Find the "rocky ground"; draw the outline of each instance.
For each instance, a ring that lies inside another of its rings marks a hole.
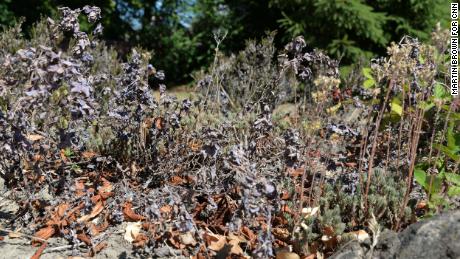
[[[363,242],[353,241],[347,244],[331,258],[338,259],[373,258],[380,258],[384,259],[395,258],[417,259],[426,258],[460,258],[460,211],[456,210],[436,217],[432,219],[419,222],[410,226],[399,234],[389,230],[384,230],[380,235],[377,242],[374,247],[370,242]]]
[[[398,233],[388,230],[383,230],[374,244],[369,238],[360,242],[355,240],[346,244],[330,258],[337,259],[376,258],[415,258],[460,258],[460,209],[430,219],[424,220],[410,226],[402,232]],[[19,231],[11,233],[1,227],[3,239],[0,243],[0,258],[31,258],[38,248],[32,246],[29,236],[21,235]],[[107,247],[97,254],[95,258],[133,258],[131,245],[126,242],[123,237],[126,227],[125,223],[117,227],[113,227],[106,232],[105,240]],[[80,257],[72,257],[72,248],[62,238],[51,238],[48,243],[40,258],[46,259],[65,258],[82,258]],[[0,222],[4,223],[12,218],[17,209],[14,203],[2,199],[0,203]],[[165,259],[169,257],[174,253],[166,253]]]

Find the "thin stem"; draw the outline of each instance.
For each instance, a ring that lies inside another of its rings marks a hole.
[[[375,153],[376,153],[377,143],[380,125],[383,118],[384,113],[391,93],[393,88],[393,79],[391,79],[389,83],[387,94],[386,93],[385,99],[379,112],[375,126],[375,131],[371,152],[369,159],[369,166],[368,170],[366,188],[364,196],[365,211],[367,210],[368,202],[367,198],[368,196],[373,170]]]

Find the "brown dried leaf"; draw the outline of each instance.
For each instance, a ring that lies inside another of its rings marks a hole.
[[[104,231],[109,227],[109,224],[106,219],[103,224],[97,225],[91,222],[89,226],[92,235],[95,236]]]
[[[54,235],[55,231],[55,230],[52,226],[48,226],[41,229],[37,232],[35,233],[35,237],[46,240],[50,238],[50,237]],[[32,242],[34,243],[32,244],[41,243],[42,241],[35,239]]]
[[[179,185],[183,183],[184,181],[184,179],[179,176],[175,176],[171,177],[171,178],[169,182],[172,185]]]
[[[76,214],[75,216],[76,212],[77,212],[84,208],[85,206],[84,202],[82,202],[68,212],[66,219],[67,217],[67,219],[76,220]]]
[[[180,241],[178,234],[175,232],[168,232],[168,236],[169,236],[168,240],[170,244],[171,245],[175,248],[177,249],[181,249],[185,248],[185,244],[184,246]]]
[[[91,244],[91,240],[89,236],[85,233],[79,233],[81,234],[77,234],[76,236],[79,240],[83,242],[87,245],[90,246]]]
[[[304,167],[296,168],[289,167],[287,170],[288,175],[295,178],[300,176],[303,175],[305,170]]]
[[[289,214],[292,214],[292,212],[288,205],[286,204],[282,206],[281,211]]]
[[[232,233],[231,232],[227,238],[228,240],[228,244],[232,246],[230,250],[230,254],[239,255],[244,255],[244,252],[240,246],[239,243],[243,242],[247,242],[246,241],[244,238],[237,236]]]
[[[357,163],[355,162],[347,162],[346,161],[345,166],[353,168],[356,168],[357,167]]]
[[[102,184],[101,188],[100,186],[99,189],[99,193],[109,193],[113,190],[113,186],[111,182],[110,182],[104,178],[103,177],[101,178]]]
[[[137,236],[133,242],[133,246],[136,247],[144,247],[145,245],[149,240],[148,236],[144,234],[141,233],[138,235]]]
[[[96,153],[92,151],[83,151],[85,152],[81,152],[83,153],[81,154],[84,159],[90,159],[98,155],[96,154],[98,153]]]
[[[79,179],[75,180],[75,185],[76,193],[77,197],[80,197],[84,195],[85,194],[84,192],[85,188],[84,181],[83,179]]]
[[[83,216],[78,219],[77,222],[84,222],[88,221],[93,218],[97,216],[97,215],[103,211],[104,207],[102,201],[99,201],[93,208],[90,214],[86,215]]]
[[[291,198],[291,196],[289,192],[287,191],[283,191],[281,195],[281,199],[283,200],[287,200]]]
[[[27,140],[34,142],[34,141],[38,141],[46,137],[43,136],[38,134],[29,134],[26,136]]]
[[[198,255],[191,256],[191,259],[206,259],[206,257],[202,254],[204,253],[199,252],[201,253],[196,254]]]
[[[291,252],[282,251],[282,252],[277,253],[276,255],[276,259],[300,259],[300,256],[298,254]]]
[[[160,211],[162,213],[170,213],[172,210],[171,206],[167,205],[166,205],[162,207],[161,206]]]
[[[416,209],[417,209],[421,210],[426,209],[428,204],[427,201],[423,200],[421,200],[418,204],[417,202]]]
[[[162,130],[165,126],[165,121],[162,117],[158,117],[154,119],[155,128],[159,130]]]
[[[65,203],[61,204],[57,207],[56,214],[57,217],[62,218],[69,207],[70,207],[69,204]]]
[[[257,240],[257,237],[251,229],[246,226],[243,226],[242,228],[242,232],[252,244],[254,242]]]
[[[185,245],[190,245],[195,246],[197,242],[196,241],[191,232],[186,232],[188,233],[181,234],[179,235],[181,243]]]
[[[273,219],[273,224],[276,225],[284,225],[288,224],[288,220],[283,216],[275,216]]]
[[[90,254],[91,257],[95,256],[95,255],[108,246],[109,245],[105,242],[100,242],[102,243],[97,244],[92,250]]]
[[[30,259],[39,259],[45,248],[46,248],[47,244],[45,241],[40,247],[32,256]]]
[[[44,160],[43,159],[43,157],[41,155],[37,154],[35,154],[34,156],[33,154],[33,159],[31,159],[35,162]]]
[[[12,239],[14,238],[18,238],[22,237],[22,234],[18,232],[9,232],[8,235],[8,237]]]
[[[227,242],[226,241],[226,237],[224,236],[211,233],[210,233],[205,234],[211,237],[212,237],[211,240],[210,245],[207,247],[211,250],[216,251],[216,252],[221,250]]]
[[[190,141],[188,145],[190,149],[194,152],[198,152],[202,149],[202,145],[200,141],[195,139],[191,141]]]
[[[333,227],[331,226],[325,226],[323,229],[323,234],[329,236],[333,236],[335,235],[335,231]]]
[[[133,221],[140,221],[145,219],[145,217],[141,215],[135,213],[132,209],[132,205],[130,202],[126,202],[123,207],[123,212],[125,217],[130,220]]]
[[[290,232],[286,228],[282,228],[276,227],[272,229],[272,232],[275,237],[284,241],[288,240],[290,236]]]
[[[93,203],[95,204],[101,200],[102,198],[100,194],[96,194],[98,195],[95,195],[90,198]],[[90,188],[86,191],[89,193],[93,193],[94,191],[94,189],[92,188]]]

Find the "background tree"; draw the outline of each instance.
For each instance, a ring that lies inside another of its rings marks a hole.
[[[310,45],[326,49],[331,54],[347,63],[355,62],[362,57],[368,58],[374,55],[383,53],[388,42],[400,40],[402,36],[409,35],[426,40],[438,21],[447,24],[449,5],[448,1],[442,0],[410,0],[406,1],[392,0],[306,0],[271,0],[270,5],[279,9],[283,16],[278,22],[283,32],[282,36],[288,38],[298,35],[303,34]]]
[[[304,35],[309,46],[324,49],[344,64],[350,64],[358,60],[384,54],[386,45],[391,41],[399,41],[403,35],[410,35],[423,40],[427,39],[438,20],[448,27],[450,1],[444,0],[260,0],[70,0],[5,0],[0,3],[0,25],[11,25],[15,17],[25,17],[24,30],[43,16],[54,16],[58,14],[57,8],[64,5],[73,8],[82,7],[86,4],[99,6],[103,11],[104,38],[123,56],[129,47],[140,46],[153,52],[152,64],[166,72],[168,82],[178,84],[190,81],[192,72],[208,65],[213,60],[215,44],[214,35],[216,31],[227,32],[227,37],[220,46],[220,50],[229,53],[241,50],[248,39],[258,39],[266,35],[266,31],[278,31],[274,43],[279,47],[295,36]]]

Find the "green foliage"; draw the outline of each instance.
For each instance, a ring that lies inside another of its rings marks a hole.
[[[11,3],[11,0],[5,0],[0,3],[0,25],[10,26],[14,24],[11,23],[14,21],[14,14],[9,10],[8,5],[9,4]]]
[[[428,204],[430,208],[435,209],[439,207],[448,208],[450,204],[449,200],[445,196],[446,193],[448,197],[458,197],[460,194],[460,175],[455,173],[449,173],[442,170],[439,174],[433,175],[427,174],[425,170],[419,169],[414,170],[414,177],[417,183],[420,184],[429,196]],[[444,186],[447,186],[447,192],[444,187]]]
[[[451,121],[446,133],[447,145],[437,144],[435,144],[436,149],[437,148],[449,158],[453,160],[454,162],[459,163],[460,163],[460,133],[456,132],[454,132],[455,123],[454,119],[453,121]]]
[[[20,22],[9,28],[2,33],[0,33],[0,54],[4,54],[10,52],[14,52],[23,47],[25,43],[23,38],[17,36],[21,36],[22,34],[21,26],[22,22]]]
[[[362,72],[363,74],[366,79],[363,84],[363,86],[365,89],[369,89],[373,87],[376,83],[374,78],[371,73],[373,73],[372,72],[371,68],[366,68],[368,67],[364,68],[363,67]]]
[[[370,1],[356,0],[338,1],[322,0],[318,1],[308,0],[271,0],[271,6],[279,9],[283,16],[278,21],[281,28],[285,33],[281,33],[286,37],[293,37],[300,34],[309,35],[305,40],[313,46],[319,46],[326,49],[336,57],[343,58],[346,63],[359,60],[364,57],[368,58],[376,53],[383,54],[385,45],[391,41],[397,41],[404,35],[410,35],[425,40],[429,38],[429,33],[439,20],[447,27],[448,5],[441,0],[405,1],[394,1],[390,0]]]
[[[353,224],[362,225],[370,221],[373,214],[380,225],[390,228],[394,226],[406,189],[404,179],[394,173],[386,172],[381,169],[376,169],[374,178],[371,184],[368,200],[369,204],[366,209],[363,205],[363,192],[358,188],[355,194],[351,195],[344,192],[341,185],[333,185],[327,184],[322,192],[320,200],[320,215],[307,218],[303,221],[303,227],[302,238],[309,241],[313,240],[319,236],[323,235],[322,230],[327,226],[331,227],[337,235],[341,235],[344,231],[353,229]],[[408,221],[412,213],[411,208],[407,207],[403,216],[403,221]],[[364,179],[367,176],[363,175]]]
[[[439,150],[444,156],[439,157],[434,166],[430,167],[426,164],[420,163],[418,167],[414,172],[414,177],[417,183],[421,185],[430,198],[429,201],[430,208],[447,207],[450,205],[450,201],[445,196],[452,198],[460,196],[460,174],[456,170],[460,161],[460,133],[454,131],[457,120],[453,119],[449,124],[446,133],[446,144],[435,143],[433,146]],[[433,97],[438,98],[443,96],[443,90],[437,89],[438,93]],[[428,173],[433,167],[436,168],[435,172],[439,171],[439,174],[430,174]],[[448,168],[454,168],[452,172],[448,172]],[[452,165],[451,161],[455,164],[456,165]]]

